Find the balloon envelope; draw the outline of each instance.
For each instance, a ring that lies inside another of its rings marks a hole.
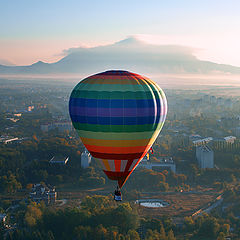
[[[165,95],[161,88],[153,81],[140,75],[126,71],[114,70],[116,71],[108,71],[91,76],[82,80],[76,85],[71,94],[69,104],[69,110],[73,125],[77,131],[83,143],[92,156],[100,161],[103,169],[108,178],[113,180],[117,180],[120,187],[122,187],[128,177],[148,151],[157,137],[165,121],[167,110],[167,103]]]

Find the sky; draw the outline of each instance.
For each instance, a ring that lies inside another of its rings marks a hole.
[[[46,62],[54,62],[62,58],[64,50],[78,46],[90,47],[114,43],[130,36],[135,36],[147,42],[154,44],[174,44],[194,47],[196,56],[200,59],[240,66],[240,0],[203,0],[199,1],[191,0],[120,0],[40,0],[0,0],[0,63],[20,65],[28,65],[40,60]]]

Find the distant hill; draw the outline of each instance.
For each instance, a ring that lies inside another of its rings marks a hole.
[[[180,73],[197,73],[201,74],[218,73],[240,74],[240,67],[230,66],[232,65],[219,64],[208,61],[202,61],[197,59],[193,54],[193,49],[187,47],[175,45],[152,45],[141,41],[133,37],[128,38],[110,45],[88,48],[73,48],[66,51],[66,56],[57,62],[53,63],[45,63],[40,61],[28,66],[8,66],[0,65],[0,74],[49,74],[76,73],[87,74],[112,69],[123,69],[135,72],[144,73],[152,73],[156,74],[167,73],[173,74]]]

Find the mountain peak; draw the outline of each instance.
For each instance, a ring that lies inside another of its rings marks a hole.
[[[48,64],[42,61],[39,61],[31,65],[43,65]]]
[[[145,43],[138,38],[134,36],[130,36],[132,37],[129,37],[120,41],[116,42],[115,45],[123,45],[121,46],[130,45],[141,45]]]

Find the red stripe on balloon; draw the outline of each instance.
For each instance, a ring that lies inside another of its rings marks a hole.
[[[90,151],[91,155],[96,158],[111,160],[132,160],[140,158],[143,154],[143,152],[138,153],[124,154],[115,154],[94,152]]]
[[[118,180],[118,178],[125,177],[127,177],[130,172],[115,172],[103,170],[108,177],[109,179],[114,180]]]
[[[127,147],[111,147],[101,146],[91,145],[85,144],[85,147],[89,150],[87,151],[93,152],[91,151],[96,152],[108,153],[119,154],[131,154],[135,153],[144,152],[146,148],[151,147],[150,145],[143,146]]]

